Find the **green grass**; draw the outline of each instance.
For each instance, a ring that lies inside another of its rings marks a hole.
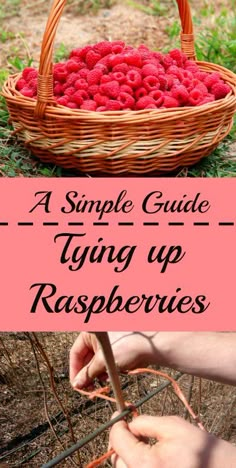
[[[153,2],[146,1],[146,0],[141,2],[133,0],[126,0],[127,5],[128,5],[145,13],[149,15],[160,16],[161,16],[165,15],[168,11],[168,9],[166,5],[164,5],[158,1],[156,0],[151,1]]]

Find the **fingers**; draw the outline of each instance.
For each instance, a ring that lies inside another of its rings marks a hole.
[[[72,385],[74,379],[78,373],[82,368],[86,359],[86,356],[91,352],[85,342],[83,333],[81,333],[75,341],[70,351],[69,363],[70,381]]]
[[[193,426],[189,423],[181,418],[176,416],[166,416],[158,417],[146,415],[141,415],[136,418],[129,424],[129,428],[136,437],[144,437],[155,438],[159,441],[165,439],[169,439],[176,438],[176,435],[183,436],[191,430],[199,430]]]
[[[127,424],[123,421],[118,421],[112,428],[110,432],[110,444],[116,453],[113,457],[112,461],[114,466],[117,468],[122,468],[126,466],[133,466],[136,464],[140,466],[140,459],[143,459],[143,451],[148,448],[144,443],[139,441],[129,430]],[[123,460],[119,460],[118,456],[119,457]]]
[[[94,378],[99,376],[105,372],[106,368],[105,367],[105,363],[102,354],[101,350],[98,350],[94,356],[90,359],[88,364],[83,366],[82,367],[81,369],[74,378],[72,382],[72,386],[79,388],[82,388],[88,386]]]

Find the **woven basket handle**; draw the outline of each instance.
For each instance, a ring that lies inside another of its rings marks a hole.
[[[44,34],[41,49],[38,82],[38,94],[35,112],[35,117],[41,119],[43,118],[47,104],[55,104],[53,92],[53,50],[55,37],[61,16],[67,0],[54,0],[49,15]],[[191,59],[195,59],[193,28],[190,6],[187,0],[176,0],[177,2],[182,29],[181,36],[181,50]]]

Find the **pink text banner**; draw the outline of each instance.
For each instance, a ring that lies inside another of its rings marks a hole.
[[[18,179],[1,179],[0,188],[0,249],[1,267],[0,300],[1,306],[0,331],[154,330],[235,330],[236,238],[236,179],[160,178],[112,178]]]

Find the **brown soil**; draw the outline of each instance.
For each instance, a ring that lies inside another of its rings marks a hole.
[[[164,16],[158,17],[148,15],[125,4],[119,3],[110,9],[102,9],[95,15],[88,14],[80,16],[69,11],[65,11],[61,18],[55,42],[55,49],[57,49],[62,42],[70,50],[75,47],[97,42],[100,40],[116,40],[121,39],[131,45],[136,46],[141,43],[145,43],[152,48],[159,48],[161,43],[161,48],[167,43],[168,39],[165,30],[167,23],[174,17],[175,9],[172,5],[169,10],[168,19]],[[17,16],[8,18],[7,23],[7,30],[16,36],[11,41],[11,46],[9,52],[9,41],[3,45],[3,53],[0,59],[0,66],[6,65],[6,61],[9,56],[10,51],[14,49],[16,56],[16,48],[19,55],[25,56],[26,51],[38,63],[40,54],[40,47],[47,18],[48,12],[45,6],[39,14],[36,8],[23,6],[20,10]]]

